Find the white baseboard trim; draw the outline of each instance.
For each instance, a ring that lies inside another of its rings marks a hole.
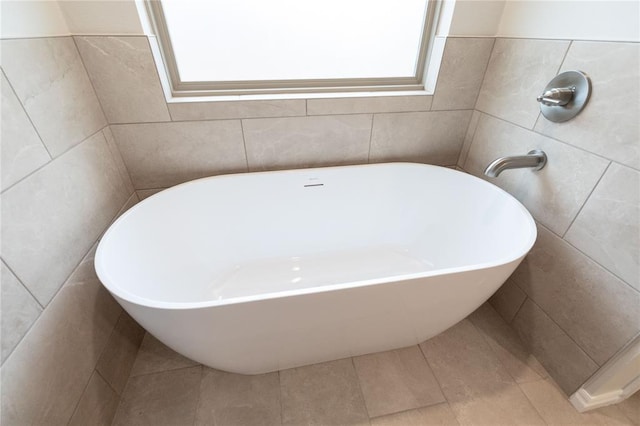
[[[640,389],[640,335],[638,335],[604,365],[570,397],[570,402],[579,412],[583,412],[609,405],[618,403],[626,399]]]

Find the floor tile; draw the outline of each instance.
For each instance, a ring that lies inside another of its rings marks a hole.
[[[396,350],[361,356],[354,358],[354,363],[370,418],[440,403],[446,401],[432,372],[425,360],[418,346],[415,346]]]
[[[616,405],[636,426],[640,425],[640,391],[636,391],[636,393],[631,396],[626,400]]]
[[[280,385],[278,372],[258,375],[244,375],[229,373],[204,367],[200,390],[200,400],[198,406],[195,425],[222,425],[226,426],[277,425],[281,424]]]
[[[124,310],[117,323],[104,351],[99,359],[96,369],[118,394],[122,394],[137,356],[136,356],[145,332],[143,328],[139,325]]]
[[[193,367],[130,378],[125,390],[113,423],[114,426],[156,426],[165,425],[169,426],[192,425],[195,417],[202,371],[202,366]]]
[[[369,421],[364,401],[360,390],[356,373],[351,358],[280,371],[280,378],[282,401],[282,420],[284,425],[368,425]]]
[[[79,402],[73,415],[67,426],[110,426],[117,410],[119,402],[119,396],[96,371],[94,372]]]
[[[453,412],[447,403],[443,403],[432,406],[420,408],[390,415],[375,418],[371,420],[371,426],[429,426],[433,425],[450,426],[459,425]]]
[[[548,380],[519,384],[523,391],[547,423],[551,425],[561,425],[565,426],[574,425],[632,425],[631,421],[627,418],[619,408],[615,406],[608,406],[581,414],[574,408],[560,389],[549,378]]]
[[[150,334],[148,332],[144,337],[131,372],[131,377],[158,372],[171,370],[198,365],[198,363],[183,356],[177,353],[162,343]]]
[[[547,372],[534,356],[527,350],[524,344],[520,339],[516,331],[506,324],[492,306],[486,303],[469,316],[470,320],[483,335],[502,364],[517,383],[539,380],[543,379],[547,377]]]
[[[477,424],[506,425],[518,424],[535,425],[544,423],[538,414],[498,359],[479,331],[467,319],[441,334],[421,344],[424,353],[459,423],[465,425]]]

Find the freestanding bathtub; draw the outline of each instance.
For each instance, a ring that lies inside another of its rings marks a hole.
[[[179,353],[211,367],[237,373],[254,374],[413,345],[444,331],[476,309],[501,286],[534,244],[537,227],[526,209],[506,192],[476,177],[446,168],[412,163],[395,163],[218,176],[192,181],[158,193],[130,209],[109,228],[98,246],[95,262],[98,277],[128,313],[154,336]]]

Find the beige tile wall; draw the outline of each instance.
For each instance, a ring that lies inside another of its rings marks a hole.
[[[126,168],[109,130],[105,116],[72,37],[2,40],[2,161],[1,226],[2,310],[1,424],[5,425],[50,424],[110,424],[116,410],[122,379],[109,368],[116,360],[126,367],[118,372],[128,376],[127,361],[132,364],[142,337],[142,329],[125,316],[119,306],[98,281],[93,268],[93,254],[97,240],[114,218],[138,201]]]
[[[114,137],[132,177],[135,190],[144,197],[157,190],[200,177],[217,174],[390,161],[412,161],[451,166],[456,163],[494,42],[493,38],[453,38],[448,40],[435,96],[354,97],[323,99],[165,103],[148,42],[145,37],[74,37],[112,129]]]
[[[638,329],[638,162],[638,121],[633,119],[638,97],[638,66],[619,66],[638,62],[638,44],[498,39],[466,38],[448,40],[435,96],[418,96],[165,104],[148,42],[144,37],[63,37],[59,38],[2,41],[2,140],[2,273],[3,277],[2,424],[38,423],[45,419],[74,424],[108,424],[115,411],[111,402],[96,410],[96,400],[116,401],[123,389],[123,373],[113,365],[132,367],[131,355],[142,337],[138,326],[126,316],[99,284],[92,270],[92,246],[116,215],[141,197],[192,178],[231,172],[401,160],[460,166],[479,176],[487,161],[497,156],[525,152],[532,147],[543,147],[551,157],[548,168],[535,175],[527,171],[508,172],[495,182],[518,197],[535,215],[541,230],[536,248],[514,277],[493,299],[495,306],[529,344],[566,393],[571,392]],[[595,90],[589,107],[579,117],[585,124],[554,125],[539,117],[535,95],[558,70],[574,67],[592,73]],[[631,113],[610,106],[621,102],[631,107]],[[20,311],[5,306],[25,306]]]
[[[513,39],[498,39],[495,44],[458,165],[481,178],[483,170],[494,158],[505,155],[521,155],[534,148],[542,148],[549,157],[549,164],[542,171],[518,170],[507,171],[491,181],[517,197],[532,213],[538,223],[538,239],[532,251],[511,278],[491,300],[492,304],[530,346],[535,354],[566,393],[571,393],[640,330],[640,169],[638,161],[640,148],[640,43],[624,43]],[[541,116],[535,98],[556,72],[578,69],[590,75],[593,86],[591,98],[585,110],[573,120],[565,123],[552,123]]]

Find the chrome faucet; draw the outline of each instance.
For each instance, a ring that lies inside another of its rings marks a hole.
[[[547,156],[542,150],[532,150],[526,154],[528,155],[502,157],[495,160],[485,169],[484,174],[489,177],[496,177],[503,171],[507,169],[522,168],[533,168],[535,171],[540,170],[547,164]]]

